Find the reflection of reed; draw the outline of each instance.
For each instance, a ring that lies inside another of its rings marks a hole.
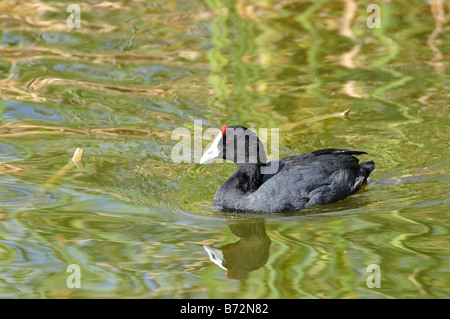
[[[145,96],[155,96],[164,93],[171,97],[176,95],[171,91],[171,84],[162,89],[153,87],[149,88],[139,85],[103,84],[95,83],[98,78],[94,79],[87,74],[78,82],[68,82],[51,75],[46,77],[46,70],[59,61],[69,66],[80,61],[88,63],[116,66],[150,64],[163,64],[172,66],[185,65],[187,59],[194,59],[197,69],[206,69],[206,65],[202,60],[204,52],[200,49],[181,51],[177,44],[161,49],[150,40],[155,32],[164,32],[169,22],[183,33],[188,27],[192,27],[192,21],[199,23],[212,18],[215,13],[195,6],[180,15],[176,3],[164,4],[157,10],[141,10],[147,6],[140,4],[132,6],[123,1],[81,4],[82,20],[82,28],[74,30],[68,29],[65,19],[70,15],[66,11],[67,3],[44,3],[39,0],[32,0],[25,3],[7,1],[1,2],[1,32],[12,38],[19,34],[19,46],[9,44],[0,46],[1,60],[11,63],[10,73],[8,77],[0,80],[0,93],[4,99],[20,99],[38,102],[55,101],[56,97],[47,94],[43,90],[56,83],[60,86],[73,85],[88,89],[107,91],[119,95],[135,94]],[[28,63],[35,67],[33,71],[40,74],[26,85],[33,83],[32,89],[37,89],[29,93],[28,86],[23,87],[21,80],[23,65]],[[123,30],[129,30],[130,24],[118,21],[110,16],[127,15],[136,16],[136,11],[145,23],[133,24],[130,31],[123,35]],[[121,47],[121,43],[117,44],[118,39],[144,44],[132,52]],[[167,31],[165,41],[169,43],[174,40],[174,34]],[[189,89],[196,88],[200,85],[189,81]],[[53,42],[53,36],[62,38],[60,43]],[[16,70],[17,65],[21,65],[20,70]],[[48,37],[52,39],[47,43]]]
[[[41,79],[35,79],[30,87],[33,90],[38,90],[43,87],[51,85],[72,86],[77,87],[81,87],[87,89],[106,92],[110,93],[131,94],[140,94],[148,96],[156,96],[160,95],[166,91],[162,89],[148,88],[130,87],[126,86],[103,83],[104,84],[98,83],[88,82],[76,80],[56,78],[43,78]]]
[[[355,36],[353,32],[352,25],[354,21],[357,11],[357,3],[353,0],[346,0],[345,3],[344,14],[339,33],[343,36],[353,40],[355,40]],[[356,66],[354,60],[355,56],[360,52],[361,48],[361,44],[355,44],[351,50],[345,53],[340,56],[340,64],[345,67],[353,70]],[[356,87],[356,80],[348,80],[343,86],[342,91],[349,96],[355,98],[360,98],[363,96],[357,92]]]
[[[444,27],[447,21],[445,14],[444,4],[442,0],[433,0],[430,6],[430,10],[434,18],[435,22],[435,27],[433,31],[429,35],[427,39],[427,44],[430,49],[433,53],[433,57],[428,63],[435,67],[436,73],[443,77],[446,76],[445,68],[446,66],[443,53],[439,48],[437,39],[442,32],[444,31]],[[440,88],[440,84],[438,83],[433,87],[431,87],[426,90],[425,94],[418,98],[418,101],[423,104],[427,104],[427,100],[432,96],[439,92]]]
[[[432,256],[423,253],[418,250],[410,249],[407,244],[406,245],[407,240],[412,238],[417,237],[421,238],[423,235],[427,235],[431,233],[431,228],[424,223],[416,221],[411,218],[407,218],[398,211],[394,211],[392,215],[393,216],[407,223],[419,226],[422,229],[417,232],[406,233],[402,233],[396,237],[391,240],[393,246],[408,252],[416,255],[425,261],[432,261]],[[419,277],[420,272],[426,269],[425,267],[416,267],[412,272],[407,278],[422,295],[428,294],[424,286]]]
[[[388,27],[388,22],[391,21],[391,13],[389,5],[384,4],[381,9],[383,12],[383,19],[381,23],[381,27],[373,29],[373,32],[386,50],[386,53],[374,61],[372,62],[372,66],[378,70],[386,72],[394,77],[395,80],[388,81],[382,85],[377,87],[371,92],[370,97],[385,104],[396,108],[401,113],[405,120],[396,122],[390,124],[390,128],[398,134],[401,139],[408,140],[405,132],[402,128],[409,124],[419,123],[423,120],[416,116],[408,106],[401,99],[400,101],[390,98],[389,99],[389,94],[400,88],[404,87],[415,78],[405,74],[399,70],[390,66],[389,63],[400,56],[401,52],[401,45],[397,42],[387,35]],[[413,143],[410,139],[409,143]]]
[[[320,52],[323,41],[318,29],[314,22],[314,14],[321,9],[323,5],[323,1],[316,1],[306,8],[302,13],[297,15],[296,19],[305,30],[308,31],[309,35],[312,39],[313,43],[307,50],[307,60],[310,83],[306,89],[306,93],[315,97],[320,97],[319,89],[322,85],[323,78],[319,76],[318,71],[319,65],[320,67],[319,56]]]
[[[143,137],[147,137],[155,135],[155,129],[147,130],[132,128],[105,128],[83,129],[85,130],[61,127],[38,125],[33,125],[9,123],[6,123],[0,126],[0,136],[6,137],[34,135],[46,135],[50,134],[67,135],[76,135],[80,136],[85,135],[89,135],[99,137],[115,137],[124,136]]]
[[[431,7],[431,11],[435,20],[435,28],[432,33],[428,37],[427,44],[430,48],[434,54],[434,58],[435,62],[430,62],[435,66],[438,73],[443,75],[444,69],[444,64],[438,60],[443,59],[443,54],[439,48],[438,48],[436,40],[439,35],[443,30],[444,26],[447,21],[445,17],[444,11],[443,0],[434,0],[430,5]]]
[[[76,148],[73,155],[72,159],[56,173],[41,187],[48,189],[53,187],[57,184],[58,180],[68,174],[69,172],[74,166],[80,169],[84,167],[84,164],[82,160],[84,153],[84,149],[80,148]]]
[[[53,3],[50,5],[40,0],[31,0],[24,3],[16,4],[15,1],[7,1],[2,3],[1,8],[3,23],[4,21],[5,30],[13,30],[17,29],[22,30],[31,30],[42,29],[48,31],[67,31],[68,29],[65,19],[69,14],[61,16],[64,18],[59,20],[54,19],[48,20],[45,16],[49,14],[57,14],[62,12],[66,12],[67,3]],[[83,20],[83,28],[76,30],[81,33],[88,32],[95,28],[100,33],[109,33],[117,30],[117,26],[109,23],[95,22],[90,22]],[[82,12],[89,12],[91,8],[95,8],[95,6],[80,4]],[[126,7],[122,6],[121,10],[126,10]]]
[[[357,9],[357,3],[353,0],[345,0],[344,16],[343,17],[341,27],[339,33],[343,36],[352,39],[356,38],[355,37],[352,28],[352,24],[356,15]]]
[[[64,61],[85,61],[98,64],[107,63],[112,65],[118,62],[141,63],[149,63],[158,61],[171,62],[182,64],[183,60],[177,59],[177,56],[186,57],[181,53],[185,51],[171,53],[163,52],[155,52],[142,54],[131,52],[118,53],[114,52],[84,52],[74,50],[70,51],[49,47],[42,47],[35,45],[33,46],[21,46],[20,49],[16,48],[0,47],[0,53],[3,60],[17,63],[21,61],[25,61],[47,59],[50,57],[54,59],[60,59]],[[196,54],[197,58],[200,53],[196,51],[188,51],[191,57]]]
[[[225,111],[233,120],[238,117],[241,124],[246,124],[250,126],[269,127],[275,127],[276,119],[286,121],[288,120],[273,110],[273,103],[268,96],[278,88],[274,86],[268,87],[266,83],[275,79],[276,73],[273,62],[273,43],[279,35],[273,30],[273,25],[267,22],[270,17],[258,14],[265,9],[256,4],[240,1],[208,1],[208,6],[219,14],[211,23],[213,39],[213,47],[208,54],[211,67],[211,73],[209,77],[209,82],[214,89],[214,93],[209,102],[210,107]]]
[[[345,53],[340,56],[340,61],[341,65],[347,68],[352,69],[356,67],[354,60],[355,56],[360,52],[361,46],[362,45],[356,44],[349,52]],[[363,96],[359,93],[357,92],[356,87],[356,83],[358,83],[354,80],[349,80],[343,85],[342,92],[343,92],[349,96],[355,98],[362,98]]]
[[[363,96],[359,93],[357,92],[356,87],[356,81],[347,81],[344,85],[342,91],[349,96],[355,98],[362,98]]]
[[[356,67],[354,60],[355,56],[360,52],[361,46],[362,45],[356,44],[351,50],[345,53],[340,56],[340,64],[345,67],[348,68],[352,69]]]
[[[0,174],[13,174],[22,171],[22,168],[18,166],[12,164],[1,162],[0,163]]]

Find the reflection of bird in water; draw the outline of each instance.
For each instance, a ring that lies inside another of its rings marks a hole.
[[[207,245],[203,246],[209,256],[210,260],[226,271],[227,278],[232,279],[247,279],[250,272],[260,268],[266,263],[269,255],[269,250],[271,242],[265,231],[264,219],[250,219],[230,222],[229,227],[233,234],[241,238],[237,242],[226,245],[220,248],[214,248]]]

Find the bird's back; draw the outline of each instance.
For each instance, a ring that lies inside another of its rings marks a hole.
[[[222,208],[271,212],[280,212],[301,209],[307,207],[335,202],[343,199],[359,190],[366,181],[370,173],[374,168],[374,163],[371,161],[360,164],[357,158],[352,156],[366,153],[347,149],[325,149],[289,157],[268,163],[268,169],[276,170],[263,175],[263,183],[257,190],[238,199],[234,198],[229,200],[222,201]],[[221,198],[226,199],[226,194],[220,194],[221,188],[215,198]],[[223,207],[228,205],[233,207]]]

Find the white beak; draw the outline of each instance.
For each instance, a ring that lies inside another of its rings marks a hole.
[[[216,137],[212,144],[211,145],[206,151],[203,155],[200,160],[200,164],[204,164],[208,161],[213,159],[219,156],[220,152],[218,145],[222,138],[222,133],[220,132]]]

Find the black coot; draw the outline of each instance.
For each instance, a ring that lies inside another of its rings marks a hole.
[[[234,126],[224,126],[210,147],[203,155],[200,161],[201,164],[215,158],[231,160],[237,164],[237,170],[217,191],[214,198],[214,205],[227,210],[236,210],[260,212],[285,212],[313,206],[326,204],[342,200],[358,191],[365,182],[375,166],[374,162],[370,161],[358,164],[358,159],[351,155],[359,155],[367,153],[348,149],[325,149],[297,155],[266,163],[266,155],[262,144],[252,131],[243,126],[232,125]]]

